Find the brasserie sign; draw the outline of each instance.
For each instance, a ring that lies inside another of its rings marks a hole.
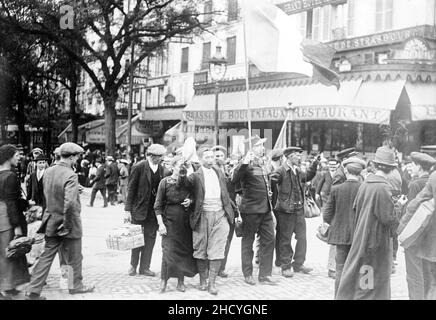
[[[294,1],[290,1],[278,4],[276,5],[282,10],[289,15],[309,10],[313,8],[322,6],[330,4],[340,4],[345,3],[348,1],[346,0],[292,0]]]

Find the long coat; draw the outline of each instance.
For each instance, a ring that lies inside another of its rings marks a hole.
[[[118,185],[119,171],[117,164],[114,162],[113,162],[106,166],[106,176],[105,174],[106,181],[106,185]]]
[[[38,182],[37,175],[37,170],[30,175],[29,181],[31,194],[28,194],[28,200],[32,200],[39,206],[45,207],[44,201],[45,202],[43,189],[43,185],[44,177],[42,177]]]
[[[147,158],[137,163],[133,166],[129,180],[127,199],[125,205],[125,211],[130,211],[134,221],[144,221],[149,214],[154,215],[154,212],[148,212],[153,209],[154,202],[150,207],[150,200],[152,195],[151,180],[151,171]],[[160,176],[159,181],[170,173],[166,170],[159,163],[158,167],[159,175]]]
[[[342,275],[338,289],[336,299],[341,300],[349,300],[365,299],[372,300],[383,300],[390,299],[390,280],[392,268],[392,260],[393,256],[392,247],[391,228],[396,228],[398,223],[397,218],[394,213],[394,204],[392,200],[391,187],[385,178],[375,175],[370,175],[367,179],[360,187],[355,200],[356,222],[354,235],[350,251],[344,266]]]
[[[436,262],[436,213],[434,212],[430,220],[429,224],[423,234],[418,240],[419,241],[416,245],[418,249],[417,256],[430,261]],[[436,199],[436,172],[433,172],[430,176],[425,186],[419,194],[407,205],[406,212],[401,221],[403,225],[404,224],[411,219],[416,212],[420,205],[424,202],[431,199]],[[401,231],[401,228],[398,230]]]
[[[80,201],[78,176],[67,163],[60,161],[58,164],[47,169],[44,175],[44,191],[46,202],[46,208],[38,234],[45,232],[46,236],[51,237],[56,236],[58,227],[62,224],[70,231],[66,238],[78,239],[82,237],[82,226],[80,214],[81,212],[81,205]]]
[[[192,199],[194,202],[194,209],[190,219],[190,223],[192,230],[195,230],[197,226],[203,211],[203,207],[205,192],[205,187],[204,172],[201,166],[197,171],[190,175],[188,178],[189,187],[192,193]],[[216,172],[220,184],[222,205],[229,223],[229,224],[233,224],[234,218],[234,213],[229,194],[227,190],[226,181],[222,171],[214,167],[212,169]]]

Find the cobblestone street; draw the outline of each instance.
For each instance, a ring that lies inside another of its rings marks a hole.
[[[169,299],[179,300],[188,299],[200,300],[215,299],[232,300],[245,299],[249,300],[264,299],[281,300],[285,299],[300,300],[312,299],[329,300],[333,298],[334,280],[327,277],[327,270],[328,246],[315,237],[316,229],[320,222],[320,218],[308,219],[307,225],[308,248],[306,265],[315,268],[311,275],[295,274],[293,278],[288,279],[281,276],[279,268],[274,267],[273,274],[273,280],[277,282],[278,286],[268,286],[262,285],[250,286],[244,283],[240,263],[240,238],[234,238],[231,246],[227,270],[229,279],[218,278],[218,295],[214,296],[198,290],[197,286],[199,281],[198,276],[185,279],[187,289],[185,293],[176,292],[177,279],[169,279],[167,291],[164,295],[159,293],[160,278],[161,248],[160,236],[158,236],[153,254],[151,270],[159,274],[154,278],[146,277],[137,275],[132,277],[127,274],[130,258],[130,251],[123,252],[110,250],[106,247],[105,238],[109,230],[122,223],[123,205],[106,208],[102,208],[102,201],[98,196],[94,208],[85,207],[89,200],[89,188],[82,196],[82,217],[84,233],[83,242],[83,271],[85,283],[93,284],[97,287],[93,293],[80,295],[70,295],[67,290],[60,289],[59,284],[60,272],[58,259],[55,260],[46,286],[42,292],[48,299],[59,300],[71,299],[88,300],[99,300],[118,299],[141,300],[154,299],[158,300]],[[408,299],[403,250],[400,246],[398,257],[397,273],[392,276],[392,299]],[[257,272],[256,267],[253,273],[256,279]]]

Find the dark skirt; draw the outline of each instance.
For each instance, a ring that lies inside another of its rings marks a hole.
[[[26,257],[24,256],[17,258],[10,259],[5,257],[5,250],[10,242],[14,237],[14,229],[4,231],[0,232],[0,291],[15,289],[17,286],[21,285],[30,281],[30,278],[27,265]]]
[[[185,211],[183,207],[179,205],[168,205],[165,210],[165,214],[162,218],[167,229],[167,235],[162,238],[162,256],[161,277],[164,281],[170,278],[189,277],[193,277],[198,273],[195,260],[193,256],[192,231],[189,222],[190,211]]]

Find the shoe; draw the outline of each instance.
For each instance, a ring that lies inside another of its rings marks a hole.
[[[12,300],[12,297],[11,296],[6,294],[2,292],[0,294],[0,301],[5,300]]]
[[[221,266],[221,260],[213,260],[209,261],[209,279],[208,292],[213,295],[217,295],[218,293],[218,291],[215,284],[216,278],[219,272],[219,270]]]
[[[165,293],[167,284],[167,280],[162,280],[161,283],[160,289],[160,293]]]
[[[335,271],[332,270],[328,270],[328,277],[334,279],[335,279]]]
[[[208,287],[207,284],[208,271],[207,270],[207,261],[202,259],[197,259],[196,263],[198,268],[200,281],[199,288],[200,291],[206,291]]]
[[[95,286],[87,286],[83,285],[82,287],[75,289],[70,289],[69,292],[71,294],[78,294],[89,293],[95,290]]]
[[[277,285],[277,283],[276,283],[269,278],[271,277],[265,276],[260,277],[259,275],[258,279],[259,283],[265,285]]]
[[[155,277],[156,275],[155,273],[148,269],[142,271],[141,272],[140,270],[138,274],[141,275],[152,277]]]
[[[282,276],[286,278],[290,278],[294,276],[294,274],[291,269],[284,269],[286,270],[282,270]]]
[[[309,274],[312,270],[313,272],[313,268],[305,267],[306,266],[301,266],[299,267],[294,267],[294,272],[300,272],[304,274]]]
[[[277,267],[281,267],[282,263],[281,265],[281,261],[280,263],[277,259],[275,262],[275,266]]]
[[[93,207],[93,205],[89,204],[85,205],[88,207]]]
[[[256,285],[256,283],[253,277],[251,276],[246,276],[244,281],[246,281],[244,282],[250,285]]]
[[[218,274],[219,277],[226,278],[228,277],[228,274],[224,271],[220,271]]]
[[[25,295],[25,300],[46,300],[46,297],[40,295],[40,294],[33,293],[29,293]]]
[[[109,206],[107,204],[102,207],[103,208],[105,208]]]
[[[185,292],[186,291],[186,287],[183,282],[182,280],[182,282],[178,282],[176,289],[181,292]]]
[[[136,274],[136,269],[131,266],[129,269],[128,274],[130,276],[135,276]]]
[[[7,290],[5,291],[6,295],[16,296],[20,294],[22,292],[16,289],[10,289],[12,290]]]

